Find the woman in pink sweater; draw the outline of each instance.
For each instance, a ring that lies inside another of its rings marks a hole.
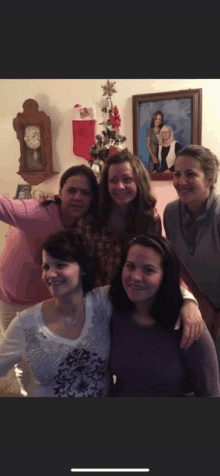
[[[84,165],[70,167],[61,177],[59,195],[53,200],[49,200],[43,203],[36,200],[10,200],[4,196],[0,196],[0,220],[12,226],[8,233],[5,246],[1,257],[0,272],[0,326],[3,333],[17,313],[49,298],[50,294],[41,277],[41,272],[39,251],[42,244],[48,236],[58,231],[74,228],[75,231],[90,239],[93,237],[92,228],[92,222],[95,215],[95,208],[98,202],[98,192],[96,179],[94,174],[90,168]],[[184,325],[184,339],[188,346],[200,333],[202,319],[199,320],[200,314],[196,305],[191,302],[186,302],[181,315]]]
[[[0,195],[0,220],[11,226],[6,236],[6,240],[0,262],[0,326],[3,334],[17,313],[50,297],[50,294],[41,277],[40,257],[38,256],[41,245],[48,236],[57,231],[74,228],[77,232],[86,234],[91,225],[91,221],[98,198],[98,190],[95,176],[91,169],[84,165],[70,167],[61,177],[59,195],[52,200],[48,200],[42,203],[37,200],[12,200]]]

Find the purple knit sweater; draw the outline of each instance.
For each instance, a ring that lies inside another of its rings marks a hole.
[[[199,340],[193,343],[188,350],[180,350],[180,344],[182,331],[167,331],[158,323],[147,326],[141,325],[134,321],[132,314],[122,315],[114,311],[111,325],[112,329],[112,349],[110,359],[110,373],[117,376],[117,382],[112,388],[110,396],[123,397],[185,397],[189,396],[206,397],[220,397],[219,371],[216,353],[213,341],[204,322],[203,325],[203,333]]]

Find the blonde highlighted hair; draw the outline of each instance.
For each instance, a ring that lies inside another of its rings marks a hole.
[[[162,143],[162,133],[164,132],[165,128],[169,129],[169,130],[171,133],[171,143],[174,139],[174,133],[172,127],[169,125],[164,125],[161,129],[158,137],[158,141],[159,145],[162,145],[163,141]]]

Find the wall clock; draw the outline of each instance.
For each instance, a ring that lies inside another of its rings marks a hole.
[[[28,183],[32,185],[37,185],[53,175],[59,173],[53,171],[52,151],[51,128],[51,122],[49,117],[42,111],[38,111],[38,103],[33,99],[29,99],[24,102],[23,107],[24,113],[19,112],[13,122],[13,127],[17,134],[17,137],[20,143],[20,149],[21,155],[19,160],[20,164],[19,170],[17,173]]]

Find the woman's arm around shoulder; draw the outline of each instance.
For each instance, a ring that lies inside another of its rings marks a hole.
[[[176,324],[175,329],[179,329],[182,322],[183,326],[183,333],[181,343],[181,348],[187,348],[191,346],[193,342],[201,336],[202,332],[202,324],[203,322],[201,313],[199,309],[197,301],[191,292],[187,290],[184,286],[180,286],[181,292],[184,300]]]
[[[26,200],[14,199],[12,200],[0,194],[0,220],[7,224],[19,229],[26,231],[29,227],[30,221],[31,219],[31,229],[33,230],[35,226],[39,227],[39,219],[44,221],[48,219],[48,214],[50,207],[44,207],[40,206],[40,201],[33,199]]]
[[[25,350],[25,341],[19,314],[18,313],[9,326],[1,342],[0,347],[0,377],[4,376],[10,369],[23,358]]]
[[[183,350],[183,360],[186,367],[189,378],[192,385],[195,396],[200,397],[220,397],[219,367],[217,356],[213,340],[204,322],[203,323],[203,329],[201,337],[187,350]]]

